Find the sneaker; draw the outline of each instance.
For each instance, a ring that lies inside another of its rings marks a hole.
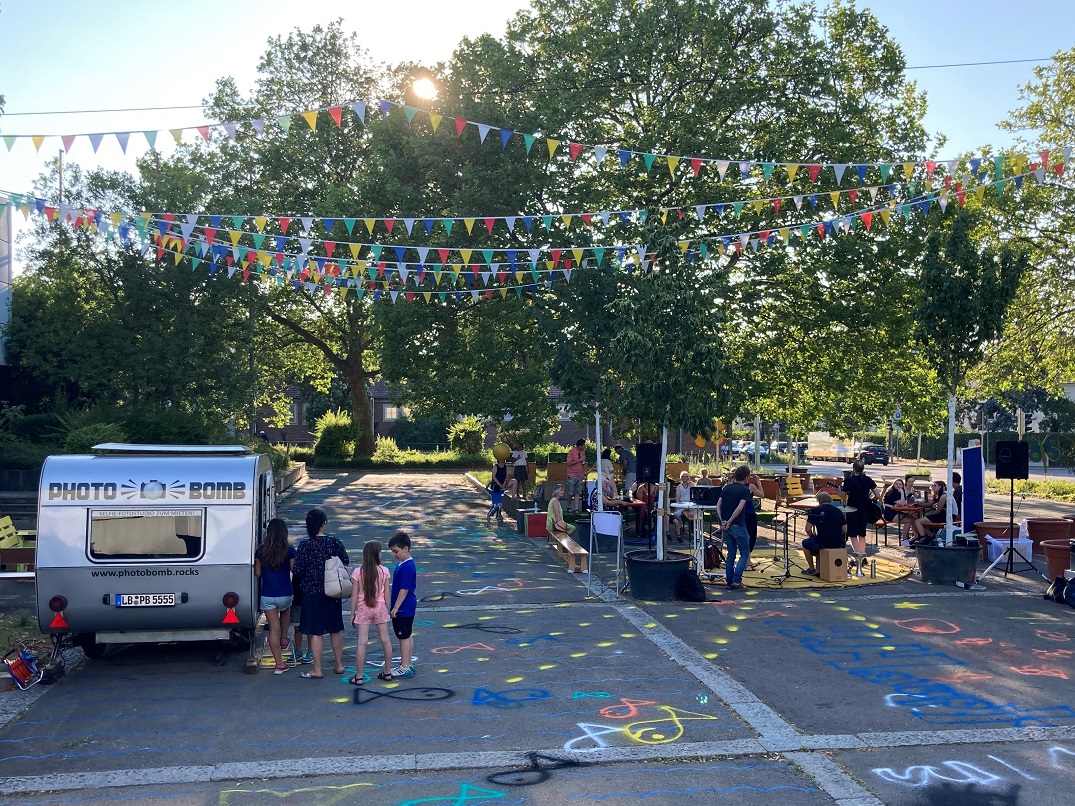
[[[392,670],[392,674],[393,678],[409,678],[415,676],[415,671],[413,665],[405,669],[401,667],[394,667]]]
[[[297,657],[302,664],[313,664],[314,660],[311,652],[307,651],[307,652]]]
[[[276,665],[273,674],[276,675],[280,675],[288,671],[289,671],[289,667],[285,662],[284,664]]]
[[[290,639],[285,638],[280,641],[281,650],[287,650],[289,647],[291,642]]]

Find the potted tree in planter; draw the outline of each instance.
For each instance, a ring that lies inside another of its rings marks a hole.
[[[1006,314],[1028,262],[1026,255],[1007,244],[979,251],[973,231],[977,222],[975,213],[963,208],[955,215],[946,231],[935,229],[928,235],[922,264],[920,283],[923,293],[916,310],[916,334],[920,347],[948,395],[948,458],[946,474],[946,490],[951,491],[955,451],[955,427],[956,395],[963,387],[969,370],[980,363],[985,345],[1002,334]],[[916,546],[923,581],[946,584],[973,576],[979,553],[979,546],[962,547],[950,545],[943,539],[940,546]],[[947,506],[944,536],[950,535],[953,518],[952,506]]]
[[[664,478],[668,428],[713,437],[718,417],[734,408],[732,399],[740,387],[730,375],[721,333],[722,317],[714,302],[726,277],[690,253],[682,254],[673,234],[663,227],[648,227],[649,246],[627,260],[623,268],[588,273],[561,298],[555,317],[560,329],[572,337],[560,339],[551,374],[573,411],[599,411],[613,422],[631,421],[646,429],[663,431],[660,478]],[[658,518],[656,550],[630,553],[627,558],[628,577],[634,594],[640,598],[674,599],[676,580],[689,563],[689,554],[668,551],[664,518]],[[669,500],[667,485],[662,485],[658,508],[667,512]]]

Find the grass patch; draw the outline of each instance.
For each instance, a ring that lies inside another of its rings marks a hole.
[[[5,654],[15,648],[22,646],[28,648],[32,653],[39,654],[49,649],[49,641],[39,630],[36,615],[27,610],[0,614],[0,654]]]
[[[1058,480],[1045,479],[1041,480],[1019,480],[1015,482],[1014,490],[1016,494],[1056,501],[1069,502],[1075,502],[1075,482]],[[991,493],[1009,494],[1009,480],[986,479],[986,490]]]

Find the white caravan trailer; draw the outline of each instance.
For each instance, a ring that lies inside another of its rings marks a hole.
[[[100,657],[108,643],[197,641],[252,637],[258,613],[257,581],[253,573],[253,555],[275,510],[275,489],[270,458],[241,446],[175,446],[103,444],[99,455],[65,455],[48,457],[42,469],[38,505],[36,586],[38,619],[41,631],[52,636],[54,664],[68,641],[83,647],[89,657]]]

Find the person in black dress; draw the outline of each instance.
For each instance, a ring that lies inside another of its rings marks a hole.
[[[343,604],[341,600],[328,597],[325,593],[325,561],[333,556],[339,557],[344,564],[349,565],[347,550],[338,538],[324,533],[328,518],[323,510],[314,508],[307,513],[306,524],[309,539],[299,545],[293,572],[303,592],[303,601],[301,617],[301,632],[307,636],[308,645],[313,657],[313,666],[309,672],[304,672],[299,676],[306,679],[320,679],[324,677],[321,667],[325,633],[329,634],[334,657],[334,673],[341,676],[345,671],[342,660],[343,646]]]

